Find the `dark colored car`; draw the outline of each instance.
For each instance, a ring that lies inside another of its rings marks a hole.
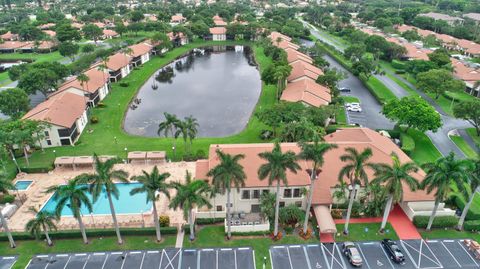
[[[384,239],[382,242],[382,244],[387,253],[387,254],[391,259],[397,263],[404,263],[405,259],[405,257],[404,255],[398,246],[396,242],[390,239]]]
[[[351,92],[351,89],[346,87],[340,87],[339,90],[341,92],[347,92],[345,93]]]
[[[342,250],[344,254],[347,258],[350,264],[356,267],[361,267],[363,263],[363,261],[359,252],[359,250],[358,250],[353,242],[344,242],[342,248]]]

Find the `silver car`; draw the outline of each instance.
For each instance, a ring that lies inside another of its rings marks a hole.
[[[342,249],[344,254],[347,258],[351,265],[357,267],[361,267],[363,263],[363,260],[358,250],[353,242],[344,242],[343,245]]]

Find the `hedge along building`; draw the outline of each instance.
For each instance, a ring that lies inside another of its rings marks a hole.
[[[333,193],[337,190],[339,182],[338,177],[341,168],[346,164],[340,160],[340,156],[345,154],[345,148],[352,147],[360,151],[370,147],[373,153],[370,162],[392,164],[391,153],[395,152],[403,164],[412,160],[388,138],[373,130],[366,128],[349,128],[339,130],[324,137],[327,143],[337,144],[338,148],[328,151],[324,157],[325,161],[320,174],[313,190],[313,196],[312,209],[319,225],[321,233],[334,233],[336,230],[333,219],[329,213],[334,203],[343,202],[335,200]],[[244,154],[245,158],[240,161],[246,174],[245,187],[241,188],[238,192],[232,188],[231,211],[236,216],[242,213],[245,215],[254,214],[260,215],[260,202],[259,198],[262,192],[266,191],[276,193],[276,187],[268,185],[268,180],[260,180],[257,173],[258,169],[265,161],[258,156],[259,153],[273,150],[274,143],[264,143],[260,144],[246,144],[210,145],[209,160],[198,160],[196,164],[196,179],[202,179],[211,180],[206,176],[208,171],[220,163],[216,153],[217,149],[229,154]],[[297,161],[302,168],[295,174],[287,171],[288,187],[282,184],[280,190],[281,206],[294,204],[305,210],[308,196],[303,194],[310,189],[310,176],[305,170],[313,167],[311,163],[304,160]],[[400,206],[411,220],[416,215],[430,215],[434,205],[434,197],[421,190],[412,191],[405,185],[403,198]],[[211,209],[199,208],[196,213],[196,218],[214,218],[225,217],[227,202],[226,195],[220,194],[210,200],[213,206]],[[240,217],[233,222],[232,231],[254,231],[259,229],[254,222],[250,223],[251,218],[245,221]],[[290,150],[298,154],[300,149],[297,143],[281,143],[283,153]],[[445,208],[443,204],[439,206],[438,215],[453,215],[455,211]],[[422,182],[425,174],[422,170],[412,176]],[[367,167],[369,181],[374,178],[373,171]],[[362,195],[361,190],[355,199],[359,200]],[[347,183],[349,179],[344,179]]]

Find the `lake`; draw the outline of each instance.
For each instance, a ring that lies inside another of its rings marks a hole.
[[[197,137],[222,137],[236,134],[242,131],[247,124],[261,93],[261,79],[253,58],[253,52],[251,48],[246,46],[216,46],[191,50],[187,55],[174,61],[155,72],[142,87],[130,105],[126,114],[123,127],[126,132],[130,134],[156,138],[159,123],[164,120],[164,112],[174,114],[180,119],[191,115],[196,118],[199,124]]]

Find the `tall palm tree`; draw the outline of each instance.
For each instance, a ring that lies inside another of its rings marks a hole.
[[[174,198],[171,199],[169,206],[169,208],[174,209],[181,208],[184,212],[184,216],[187,220],[190,226],[190,240],[193,241],[195,237],[193,214],[193,208],[207,206],[208,208],[212,208],[207,195],[211,192],[211,190],[208,183],[202,180],[192,180],[191,174],[187,170],[185,179],[185,183],[176,182],[172,183],[172,186],[177,192]]]
[[[176,130],[174,136],[175,139],[179,137],[181,135],[184,142],[184,147],[185,151],[187,150],[188,132],[187,126],[184,121],[182,121],[180,120],[177,125],[176,128]]]
[[[16,248],[16,244],[15,243],[13,237],[9,228],[8,225],[7,221],[2,213],[2,207],[0,207],[0,225],[1,223],[4,230],[7,235],[9,242],[11,248]]]
[[[79,81],[83,91],[84,91],[83,96],[84,94],[85,104],[88,108],[88,101],[86,97],[89,99],[89,94],[86,94],[87,91],[88,93],[88,83],[90,79],[88,76],[83,73],[77,76],[77,80]],[[87,86],[86,90],[85,87],[85,86]]]
[[[184,123],[190,143],[190,151],[193,143],[193,139],[195,139],[198,132],[198,129],[199,125],[197,119],[192,116],[187,116],[189,117],[185,117]]]
[[[471,160],[471,162],[468,168],[468,172],[470,192],[471,192],[469,198],[468,196],[468,201],[464,208],[460,217],[459,222],[457,226],[457,230],[463,230],[463,225],[466,217],[471,205],[473,202],[476,194],[480,192],[480,160],[476,159],[475,160]]]
[[[286,78],[290,75],[291,69],[292,69],[290,65],[279,65],[275,67],[275,69],[274,76],[277,81],[277,90],[276,94],[277,102],[280,97],[281,91],[283,90]]]
[[[412,173],[416,173],[418,169],[417,165],[413,162],[401,163],[397,154],[392,152],[391,156],[393,163],[392,165],[384,163],[373,164],[375,178],[372,180],[372,184],[382,184],[384,190],[388,195],[387,203],[385,207],[380,232],[383,233],[386,225],[389,214],[393,204],[400,202],[403,196],[403,187],[404,185],[408,186],[410,190],[415,191],[419,185],[417,179],[412,176]]]
[[[245,174],[243,166],[238,162],[245,157],[243,154],[233,155],[227,154],[218,149],[217,148],[216,153],[220,161],[220,163],[209,171],[206,176],[212,177],[212,183],[216,191],[223,193],[227,192],[227,238],[230,239],[231,237],[231,216],[230,212],[231,196],[231,191],[232,185],[239,191],[240,187],[244,187],[245,185],[246,174]]]
[[[46,211],[40,211],[40,212],[33,207],[30,207],[29,210],[31,213],[35,214],[35,217],[27,222],[25,229],[38,239],[40,238],[41,231],[43,230],[48,246],[52,246],[53,243],[49,235],[49,230],[56,230],[57,228],[54,222],[57,218],[54,213]]]
[[[372,164],[368,162],[369,159],[372,155],[372,150],[369,148],[364,149],[362,152],[358,152],[355,148],[351,147],[347,147],[344,155],[340,156],[340,160],[343,162],[347,162],[347,164],[340,170],[338,178],[341,183],[346,177],[349,181],[351,189],[349,197],[349,201],[346,220],[344,228],[344,234],[348,234],[349,232],[348,228],[351,214],[351,212],[356,194],[357,184],[363,184],[364,186],[368,186],[368,177],[365,168],[370,167],[371,169]]]
[[[157,242],[161,242],[161,235],[159,219],[157,210],[156,206],[156,202],[159,198],[159,194],[162,193],[168,198],[170,198],[169,190],[170,186],[166,181],[169,176],[170,178],[170,173],[164,173],[160,174],[156,165],[150,174],[145,171],[142,171],[143,174],[139,176],[135,176],[130,179],[140,182],[142,185],[139,187],[132,189],[130,193],[132,195],[139,193],[147,193],[146,197],[147,203],[152,201],[153,209],[153,213],[154,221],[156,229],[156,234]]]
[[[97,155],[94,154],[95,174],[82,174],[77,177],[82,182],[90,183],[89,190],[92,194],[94,203],[97,201],[101,194],[106,194],[108,199],[111,213],[115,228],[118,241],[118,245],[123,243],[120,232],[117,220],[114,206],[112,196],[118,199],[119,197],[119,192],[117,187],[113,180],[116,180],[122,182],[128,182],[128,173],[122,170],[114,170],[114,165],[123,161],[117,158],[108,160],[104,162],[100,161]]]
[[[4,194],[5,195],[9,193],[9,190],[11,190],[15,189],[15,187],[11,180],[9,179],[5,173],[0,173],[0,193]],[[4,230],[7,235],[10,245],[11,249],[16,247],[15,241],[14,243],[13,237],[9,229],[8,224],[3,214],[2,213],[2,209],[0,206],[0,223],[4,229]]]
[[[337,145],[333,144],[324,143],[320,143],[318,137],[315,137],[313,143],[300,142],[299,145],[301,149],[299,156],[299,158],[308,161],[312,162],[312,169],[307,169],[307,173],[309,173],[311,182],[310,186],[310,190],[308,193],[308,198],[307,202],[306,213],[304,222],[303,231],[305,235],[307,234],[308,222],[312,201],[314,186],[316,180],[321,172],[321,168],[324,163],[324,155],[329,151],[338,147]]]
[[[88,186],[84,184],[80,185],[78,179],[74,179],[69,181],[67,185],[55,185],[48,188],[46,192],[49,193],[54,193],[53,198],[57,203],[55,210],[55,214],[60,219],[62,210],[66,207],[69,207],[75,219],[77,219],[84,243],[88,245],[88,240],[86,234],[85,227],[82,218],[81,209],[83,205],[91,212],[93,211],[92,204],[90,200],[86,194],[88,191]]]
[[[276,142],[272,151],[268,152],[259,153],[260,158],[268,162],[263,164],[259,167],[258,172],[257,171],[260,180],[263,180],[268,177],[268,183],[271,187],[275,181],[276,183],[276,195],[274,229],[274,237],[277,238],[278,234],[279,202],[280,204],[280,184],[283,183],[284,187],[288,185],[287,175],[286,174],[287,170],[288,170],[296,174],[300,167],[297,162],[297,158],[295,152],[289,151],[283,153],[281,149],[280,144]]]
[[[452,184],[458,188],[458,191],[467,197],[468,196],[465,185],[468,181],[468,177],[467,164],[466,160],[456,160],[453,151],[450,154],[437,160],[433,163],[427,163],[422,168],[426,171],[426,176],[421,184],[421,188],[426,190],[428,194],[435,190],[435,204],[426,229],[428,231],[430,230],[437,212],[440,203],[448,198],[452,191]]]
[[[165,112],[164,113],[165,120],[159,124],[158,128],[157,133],[160,136],[162,132],[166,138],[168,137],[170,133],[174,139],[173,145],[174,157],[176,154],[175,155],[176,147],[176,140],[175,136],[174,131],[179,125],[180,121],[176,116],[176,115]]]

